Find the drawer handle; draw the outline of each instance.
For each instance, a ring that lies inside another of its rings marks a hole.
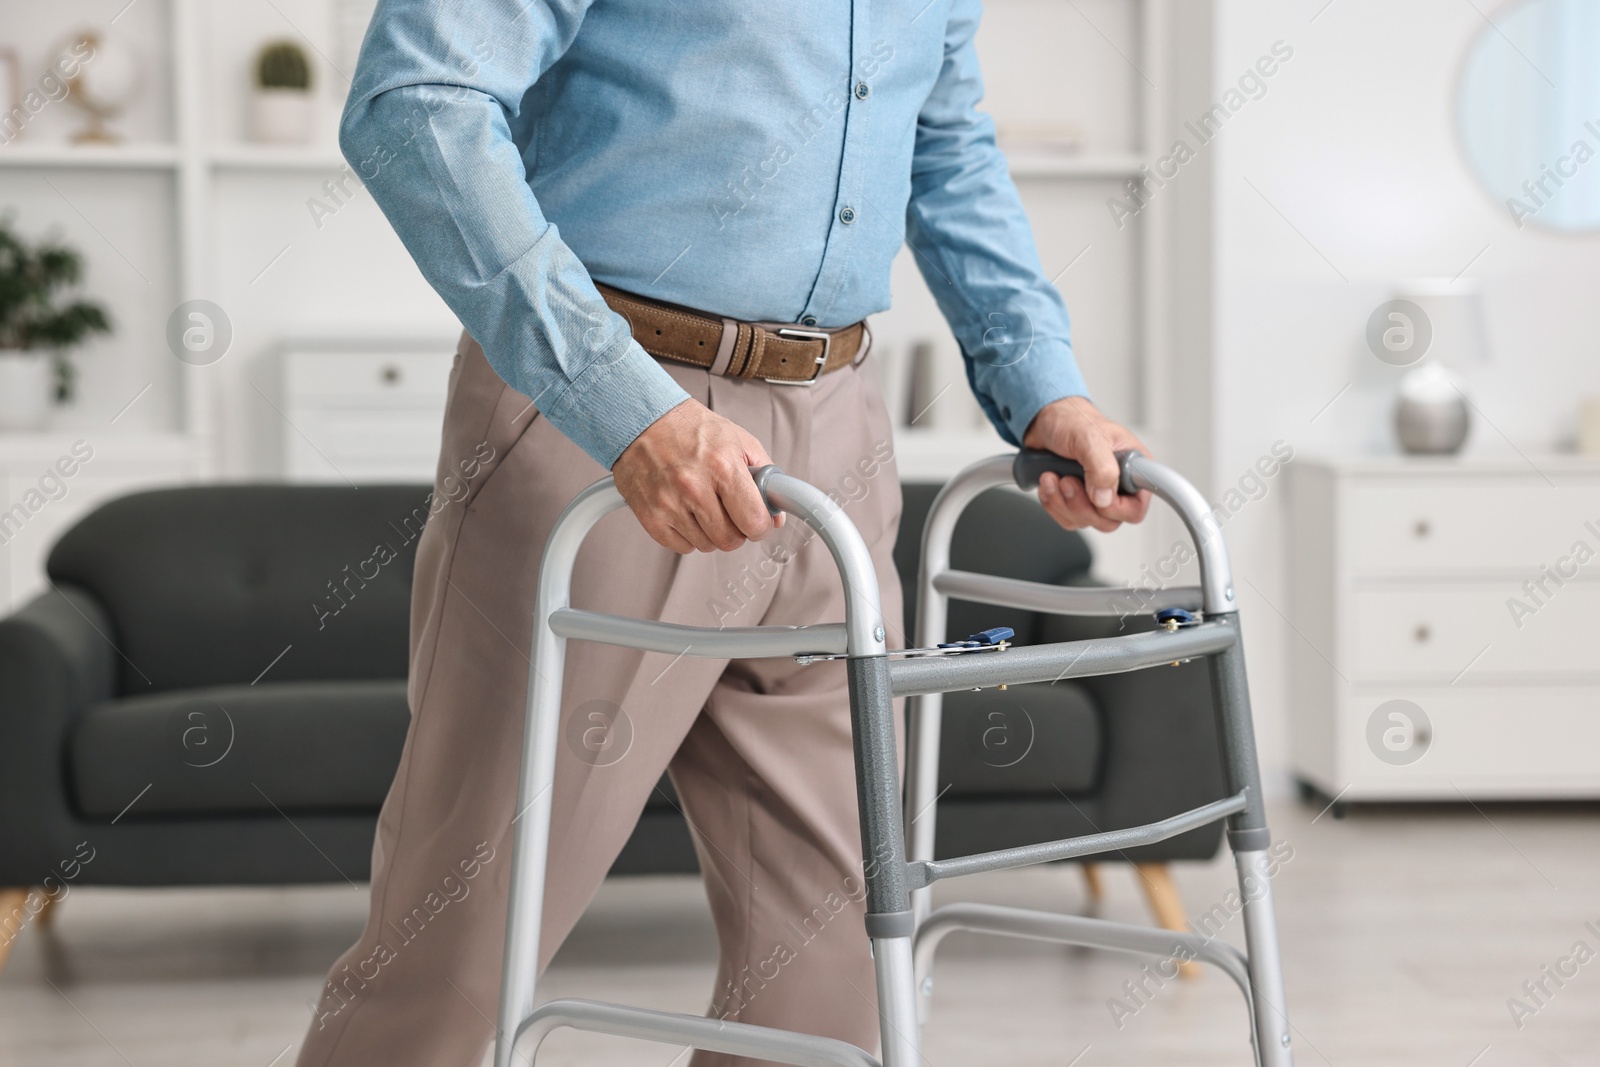
[[[1429,522],[1425,519],[1421,519],[1416,522],[1414,528],[1414,535],[1420,539],[1427,538],[1431,532],[1431,528]]]
[[[1428,642],[1431,637],[1431,630],[1427,624],[1418,624],[1414,631],[1414,637],[1416,642],[1420,644]]]
[[[388,385],[394,385],[399,384],[402,378],[402,372],[400,366],[393,364],[387,364],[381,369],[380,376],[382,382]]]

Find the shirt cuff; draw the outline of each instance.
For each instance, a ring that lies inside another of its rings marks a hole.
[[[1089,392],[1068,344],[1058,341],[1047,341],[1035,345],[1020,361],[1001,367],[983,367],[980,359],[974,369],[980,398],[989,401],[982,406],[1003,438],[1019,446],[1032,421],[1043,407],[1060,399],[1076,396],[1089,397]]]
[[[609,471],[625,449],[652,423],[690,397],[636,342],[631,342],[618,359],[603,361],[584,370],[543,413],[560,432],[566,435]]]

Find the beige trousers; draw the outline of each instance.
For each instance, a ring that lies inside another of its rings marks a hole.
[[[410,730],[374,843],[370,917],[361,938],[331,969],[298,1059],[299,1067],[475,1067],[495,1033],[536,576],[545,539],[564,505],[605,472],[496,377],[476,343],[464,337],[452,374],[435,499],[450,501],[429,520],[418,547],[411,623]],[[575,641],[568,646],[540,967],[544,968],[592,898],[662,774],[668,770],[690,825],[719,938],[720,961],[707,1010],[728,1019],[805,1031],[877,1047],[875,980],[862,921],[862,867],[845,676],[839,663],[799,667],[789,660],[719,661],[646,653]],[[580,554],[573,582],[573,606],[697,625],[795,624],[843,620],[840,579],[825,546],[799,521],[735,552],[679,556],[654,544],[624,509],[601,520]],[[754,433],[782,469],[836,495],[865,537],[877,565],[886,620],[900,618],[900,593],[891,557],[901,506],[889,424],[871,366],[842,369],[805,388],[715,377],[702,369],[663,363],[690,395]],[[698,1053],[697,1066],[747,1064],[746,1060]]]

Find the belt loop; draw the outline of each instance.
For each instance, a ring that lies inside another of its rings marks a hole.
[[[750,358],[752,335],[754,328],[750,323],[738,322],[736,326],[736,336],[730,361],[725,374],[730,377],[743,377]]]
[[[862,319],[861,324],[863,338],[858,352],[852,361],[852,366],[857,366],[862,363],[870,352],[873,340],[871,332],[866,320]]]
[[[712,375],[724,375],[728,369],[738,335],[739,325],[738,321],[730,318],[722,318],[722,331],[717,351],[709,370]]]
[[[740,376],[747,379],[751,379],[757,376],[761,369],[764,353],[765,344],[768,334],[764,328],[756,325],[750,325],[750,333],[749,358],[740,370]]]

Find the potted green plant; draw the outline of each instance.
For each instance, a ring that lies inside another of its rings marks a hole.
[[[258,142],[281,144],[305,143],[311,138],[313,114],[312,70],[304,49],[294,42],[285,40],[267,43],[259,52],[255,66],[255,90],[252,96],[252,138]]]
[[[110,333],[111,323],[105,309],[93,302],[69,298],[83,274],[81,258],[76,251],[49,239],[31,246],[16,234],[10,218],[0,218],[0,429],[34,429],[44,422],[53,402],[70,400],[74,384],[74,368],[66,353],[94,334]]]

